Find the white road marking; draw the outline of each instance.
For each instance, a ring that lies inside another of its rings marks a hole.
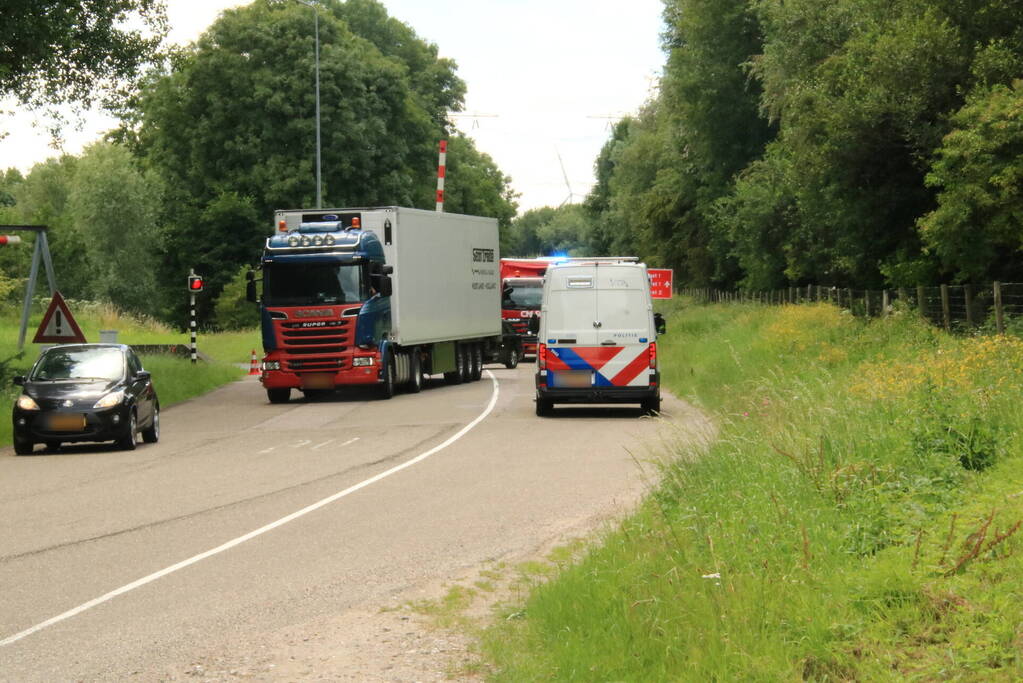
[[[324,442],[312,447],[311,450],[316,450],[333,442],[334,440],[335,439],[331,439],[325,442]]]
[[[265,454],[271,452],[276,449],[275,445],[265,449],[258,452],[258,454]]]
[[[484,411],[456,433],[440,444],[398,465],[268,524],[216,547],[141,578],[4,639],[0,641],[0,647],[7,646],[37,632],[78,615],[90,609],[201,561],[224,552],[306,515],[421,462],[459,440],[487,417],[495,407],[499,393],[498,379],[487,369],[486,375],[491,379],[493,387],[492,396]],[[354,442],[357,437],[342,445]]]
[[[299,441],[291,445],[292,448],[301,448],[311,443],[311,440],[299,440]]]

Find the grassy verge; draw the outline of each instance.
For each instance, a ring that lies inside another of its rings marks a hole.
[[[680,443],[660,487],[641,510],[580,560],[535,587],[527,601],[486,633],[481,644],[499,680],[821,680],[898,679],[1019,680],[1023,675],[1023,461],[1018,435],[1023,424],[1023,342],[1015,338],[953,338],[925,327],[908,313],[866,323],[827,305],[795,307],[680,307],[669,314],[669,333],[659,346],[666,385],[715,417],[720,438],[703,454]]]
[[[199,332],[197,347],[212,360],[192,365],[189,360],[168,355],[147,355],[142,358],[145,368],[151,372],[163,408],[202,394],[242,376],[251,357],[251,351],[261,346],[258,330],[211,334]],[[117,330],[119,342],[131,345],[156,344],[190,344],[189,336],[154,321],[127,316],[108,306],[86,302],[68,302],[87,341],[99,341],[101,330]],[[24,350],[18,353],[20,311],[10,307],[0,311],[0,400],[9,406],[21,390],[10,383],[14,375],[25,374],[37,357],[39,347],[30,342],[45,310],[45,304],[30,316]],[[0,419],[0,445],[10,445],[12,428],[8,414],[8,419]]]

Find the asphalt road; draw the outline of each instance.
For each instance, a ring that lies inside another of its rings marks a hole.
[[[574,523],[628,508],[644,491],[653,472],[636,464],[676,432],[672,424],[693,419],[692,409],[666,395],[663,419],[647,419],[634,407],[561,407],[552,419],[533,415],[532,364],[513,370],[491,365],[480,382],[450,387],[434,380],[420,395],[400,394],[390,401],[375,400],[368,393],[272,406],[253,377],[162,412],[162,441],[127,452],[86,445],[19,457],[7,448],[0,455],[0,681],[156,680],[196,652],[377,602],[412,587],[555,538]]]

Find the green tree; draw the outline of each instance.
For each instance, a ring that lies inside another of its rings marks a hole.
[[[516,195],[510,185],[511,179],[504,175],[490,156],[477,150],[473,141],[464,135],[454,134],[448,140],[444,211],[497,218],[502,239],[502,254],[507,247],[506,242],[510,227],[517,210]]]
[[[927,180],[928,185],[939,189],[937,208],[922,218],[919,223],[927,246],[940,260],[943,266],[963,281],[997,279],[1017,281],[1023,274],[1019,256],[1023,245],[1023,81],[1017,80],[1010,86],[998,85],[978,91],[953,118],[954,129],[945,137]]]
[[[4,0],[0,35],[0,96],[13,97],[23,104],[38,107],[74,102],[88,108],[99,96],[106,100],[121,99],[134,88],[143,64],[152,59],[167,29],[164,2],[158,0]]]
[[[246,299],[246,292],[248,267],[241,267],[223,288],[214,305],[214,320],[218,328],[224,330],[233,330],[253,328],[259,326],[259,313],[256,305]]]
[[[143,174],[127,148],[110,143],[100,142],[88,147],[77,164],[69,198],[70,211],[76,228],[83,238],[80,248],[88,258],[91,274],[90,290],[93,298],[109,301],[126,311],[150,313],[158,294],[156,273],[159,262],[162,237],[157,221],[161,199],[159,183],[151,176]]]
[[[256,259],[274,209],[315,206],[315,119],[313,14],[299,3],[257,0],[250,5],[224,12],[193,46],[176,55],[164,71],[151,77],[123,134],[149,166],[159,172],[167,187],[164,220],[169,235],[161,275],[169,282],[202,263],[212,288],[199,307],[206,316],[219,292],[241,266]],[[460,106],[464,85],[453,73],[453,65],[401,23],[391,19],[375,0],[324,0],[319,11],[323,198],[325,206],[399,205],[433,209],[435,198],[437,141],[445,135],[440,122],[447,107]],[[452,165],[452,201],[465,210],[509,219],[507,181],[485,157],[456,139]],[[232,197],[230,220],[212,220],[212,214],[223,214],[225,197]],[[166,315],[181,317],[183,303]]]

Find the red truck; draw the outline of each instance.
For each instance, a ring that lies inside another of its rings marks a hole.
[[[536,335],[528,331],[529,318],[540,316],[540,312],[543,284],[543,277],[549,265],[557,259],[540,257],[542,258],[516,259],[504,258],[500,259],[500,274],[502,285],[502,319],[514,332],[522,337],[524,355],[535,356],[537,346]]]

